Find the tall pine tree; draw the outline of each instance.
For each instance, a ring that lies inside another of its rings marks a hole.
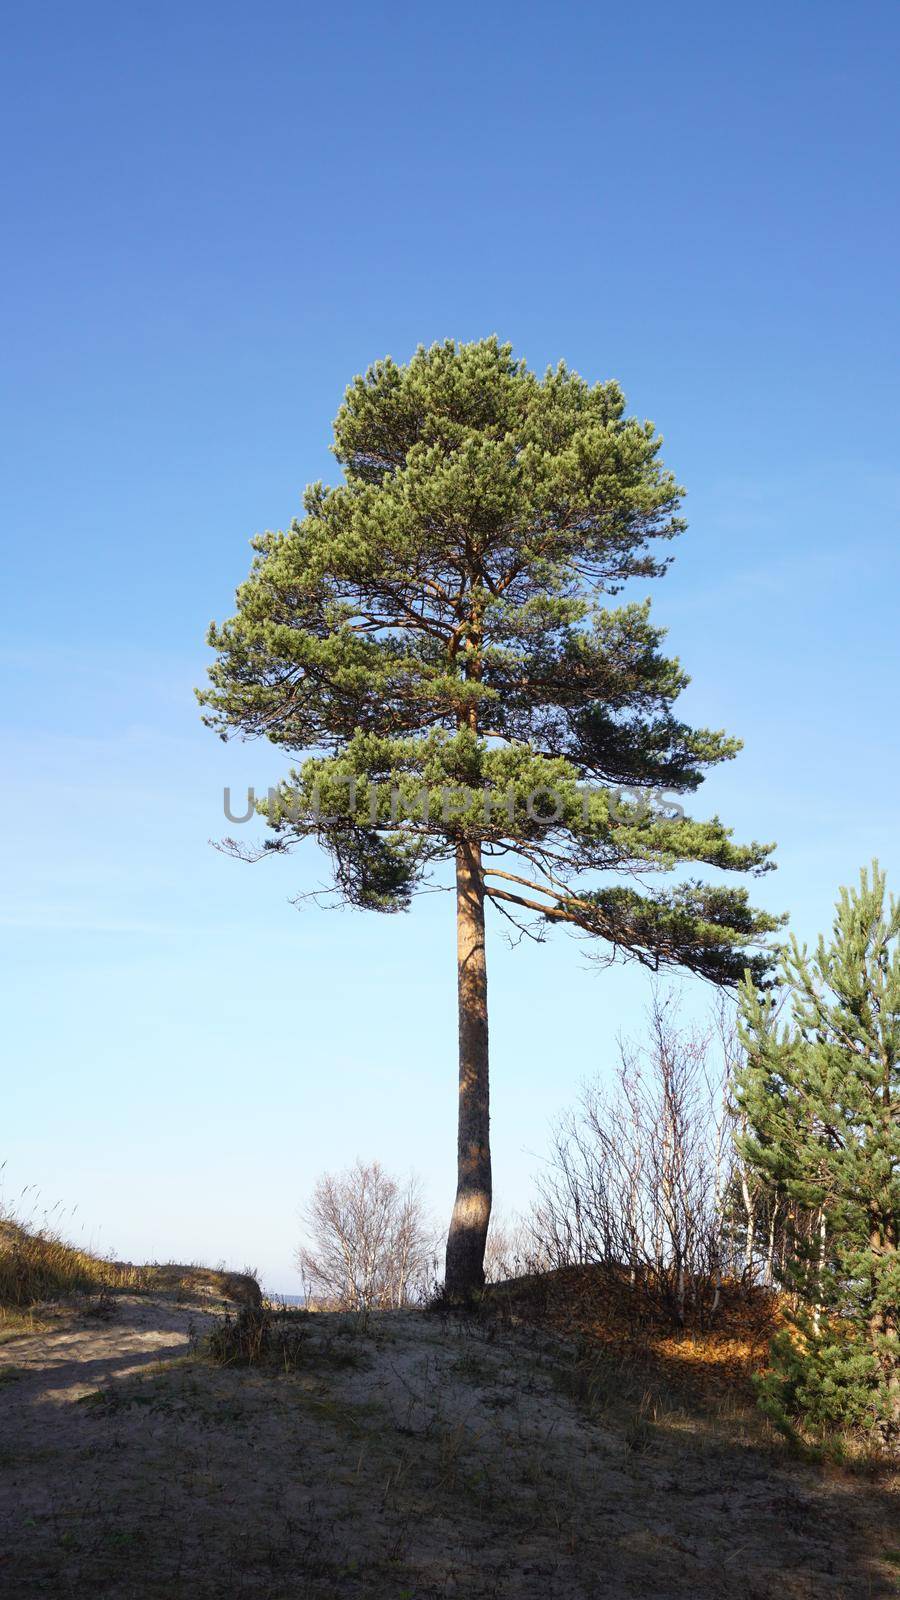
[[[660,440],[652,425],[629,418],[617,383],[588,384],[562,364],[540,379],[493,338],[475,344],[422,347],[407,366],[381,361],[349,387],[333,428],[344,483],[307,489],[303,518],[255,539],[252,573],[237,593],[237,615],[208,634],[218,656],[202,699],[207,721],[223,735],[264,736],[305,759],[263,805],[276,849],[313,835],[331,856],[336,891],[353,905],[385,912],[403,909],[437,863],[455,862],[458,942],[459,1058],[458,1188],[447,1248],[447,1290],[461,1296],[480,1285],[491,1199],[485,901],[512,919],[571,925],[602,941],[611,956],[633,957],[652,968],[685,967],[719,982],[735,982],[748,963],[760,972],[765,956],[750,953],[776,922],[751,907],[744,889],[693,881],[653,892],[636,889],[635,879],[689,862],[753,873],[767,869],[770,846],[735,844],[718,818],[702,822],[644,802],[640,790],[693,791],[707,768],[736,754],[739,741],[685,725],[671,710],[687,679],[678,662],[663,655],[647,602],[604,606],[628,579],[659,576],[668,564],[653,551],[681,531],[680,489],[659,460]],[[596,874],[625,874],[626,885],[591,882]]]
[[[759,995],[750,979],[741,987],[742,1034],[748,1058],[738,1080],[738,1099],[751,1131],[741,1142],[743,1154],[777,1191],[793,1200],[810,1225],[794,1231],[786,1277],[799,1302],[793,1333],[776,1340],[772,1370],[764,1386],[763,1404],[784,1425],[800,1420],[822,1430],[845,1424],[878,1432],[886,1442],[900,1443],[900,929],[900,905],[886,895],[885,877],[874,863],[871,876],[862,871],[858,888],[840,890],[830,944],[821,939],[812,957],[793,940],[783,957],[782,991]],[[786,998],[789,1014],[786,1024],[778,1020]]]

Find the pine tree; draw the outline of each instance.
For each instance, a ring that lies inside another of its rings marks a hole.
[[[840,890],[830,945],[821,938],[813,957],[793,939],[783,956],[781,993],[758,994],[749,979],[741,988],[742,1034],[748,1058],[739,1078],[738,1099],[751,1130],[741,1142],[744,1156],[791,1203],[803,1226],[794,1226],[785,1276],[798,1301],[793,1332],[775,1341],[772,1370],[763,1387],[763,1405],[785,1426],[799,1420],[823,1431],[838,1424],[874,1431],[888,1442],[900,1439],[900,943],[900,905],[886,895],[885,877],[873,862],[871,877],[863,870],[858,888]],[[781,1025],[778,1009],[788,1003],[789,1019]]]
[[[647,602],[603,606],[627,580],[659,576],[668,564],[653,552],[681,531],[680,489],[661,463],[654,425],[629,418],[617,383],[588,384],[561,364],[540,379],[494,339],[421,348],[407,366],[381,361],[349,387],[334,426],[334,452],[344,469],[344,483],[307,489],[304,516],[284,531],[257,536],[251,576],[237,592],[237,614],[207,636],[218,655],[201,698],[207,721],[223,735],[264,736],[305,760],[262,805],[277,849],[313,834],[332,858],[335,890],[352,905],[387,912],[403,909],[439,862],[456,862],[460,1082],[457,1195],[447,1250],[447,1290],[459,1296],[479,1286],[491,1199],[485,901],[515,921],[570,925],[603,942],[611,957],[632,957],[651,967],[682,966],[720,982],[736,982],[748,963],[760,974],[767,958],[749,952],[777,922],[752,908],[745,890],[697,881],[641,894],[633,878],[690,862],[754,873],[767,869],[771,845],[737,846],[720,820],[692,821],[677,807],[646,803],[645,790],[693,791],[707,767],[734,756],[740,742],[680,722],[671,707],[688,680],[677,660],[664,657]],[[628,886],[585,884],[590,873],[627,873]]]

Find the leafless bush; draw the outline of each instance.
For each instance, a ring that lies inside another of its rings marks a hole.
[[[507,1218],[501,1212],[492,1212],[487,1239],[484,1263],[485,1279],[487,1283],[499,1283],[544,1269],[547,1263],[537,1250],[532,1226],[520,1217]]]
[[[650,1040],[644,1048],[621,1045],[618,1071],[611,1091],[595,1083],[585,1086],[577,1106],[556,1127],[549,1164],[538,1182],[539,1197],[531,1223],[532,1234],[553,1265],[604,1263],[617,1268],[681,1326],[689,1319],[703,1325],[716,1314],[723,1277],[739,1273],[732,1213],[738,1175],[731,1133],[728,1063],[711,1052],[711,1033],[677,1028],[657,998],[650,1012]]]
[[[309,1294],[335,1308],[363,1311],[401,1307],[423,1299],[434,1271],[435,1233],[429,1224],[418,1180],[410,1179],[404,1186],[384,1171],[377,1161],[366,1164],[358,1160],[352,1168],[338,1175],[323,1173],[303,1214],[311,1242],[299,1248],[296,1259]]]

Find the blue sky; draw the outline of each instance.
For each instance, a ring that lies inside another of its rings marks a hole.
[[[693,677],[684,708],[697,721],[742,735],[746,751],[697,797],[745,836],[779,840],[779,868],[757,890],[807,938],[827,923],[836,888],[876,853],[900,889],[897,799],[898,592],[896,87],[900,17],[894,5],[485,6],[107,5],[19,7],[7,20],[2,111],[15,164],[7,179],[5,261],[3,749],[7,814],[0,927],[8,1067],[0,1148],[8,1200],[26,1184],[77,1209],[74,1232],[133,1258],[177,1256],[260,1266],[269,1285],[292,1291],[298,1207],[319,1170],[368,1155],[423,1175],[436,1210],[447,1213],[453,1186],[455,1087],[454,935],[449,897],[426,896],[406,918],[293,909],[288,898],[323,876],[314,852],[248,869],[215,854],[223,783],[264,785],[282,769],[272,749],[224,747],[200,724],[191,690],[204,674],[206,623],[229,613],[254,531],[290,521],[307,480],[334,477],[329,426],[347,381],[376,357],[407,358],[418,342],[499,332],[537,369],[562,356],[590,379],[618,377],[633,409],[665,433],[665,458],[688,488],[689,527],[653,605]],[[610,1069],[617,1032],[639,1032],[648,981],[635,971],[595,972],[565,935],[511,952],[496,926],[490,943],[496,1192],[506,1209],[524,1204],[551,1118],[587,1073]]]

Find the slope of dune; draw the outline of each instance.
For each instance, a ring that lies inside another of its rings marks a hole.
[[[235,1316],[214,1280],[42,1309],[36,1331],[9,1338],[0,1352],[0,1586],[15,1595],[134,1597],[392,1597],[397,1600],[458,1596],[471,1600],[703,1600],[740,1595],[751,1600],[850,1600],[897,1594],[896,1504],[887,1485],[800,1465],[719,1402],[710,1409],[601,1353],[586,1383],[582,1343],[510,1316],[474,1322],[416,1312],[385,1313],[363,1320],[328,1314],[281,1316],[288,1333],[260,1365],[220,1364],[210,1359],[207,1335],[233,1329]]]

